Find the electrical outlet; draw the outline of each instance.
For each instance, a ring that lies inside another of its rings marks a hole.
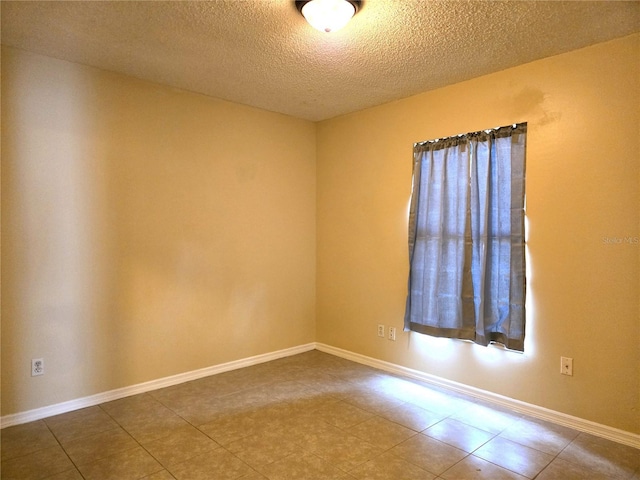
[[[31,364],[31,376],[36,376],[43,375],[44,373],[44,360],[41,358],[37,359],[32,359]]]
[[[388,339],[394,341],[396,340],[396,328],[394,327],[388,327]]]
[[[573,359],[571,358],[565,357],[561,357],[561,373],[564,375],[572,376],[573,374]]]
[[[384,338],[385,334],[385,326],[381,324],[380,323],[377,327],[377,335]]]

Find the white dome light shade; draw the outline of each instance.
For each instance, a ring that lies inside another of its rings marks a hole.
[[[347,0],[311,0],[302,6],[301,12],[311,26],[323,32],[333,32],[342,28],[346,25],[356,12],[356,6]]]

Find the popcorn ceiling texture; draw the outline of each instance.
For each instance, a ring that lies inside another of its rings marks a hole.
[[[311,28],[296,10],[293,0],[216,0],[208,1],[135,2],[131,1],[33,2],[1,1],[2,44],[244,104],[309,120],[318,121],[359,110],[632,33],[640,30],[640,2],[526,1],[472,1],[366,0],[361,10],[343,30],[326,35]]]

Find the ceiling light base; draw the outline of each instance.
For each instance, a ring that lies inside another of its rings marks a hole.
[[[362,0],[296,0],[295,3],[298,10],[315,29],[328,33],[336,31],[345,26],[361,7]]]

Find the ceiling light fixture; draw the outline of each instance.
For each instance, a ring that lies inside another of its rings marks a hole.
[[[344,27],[358,10],[362,2],[358,0],[296,0],[295,5],[311,26],[323,32],[334,32]]]

